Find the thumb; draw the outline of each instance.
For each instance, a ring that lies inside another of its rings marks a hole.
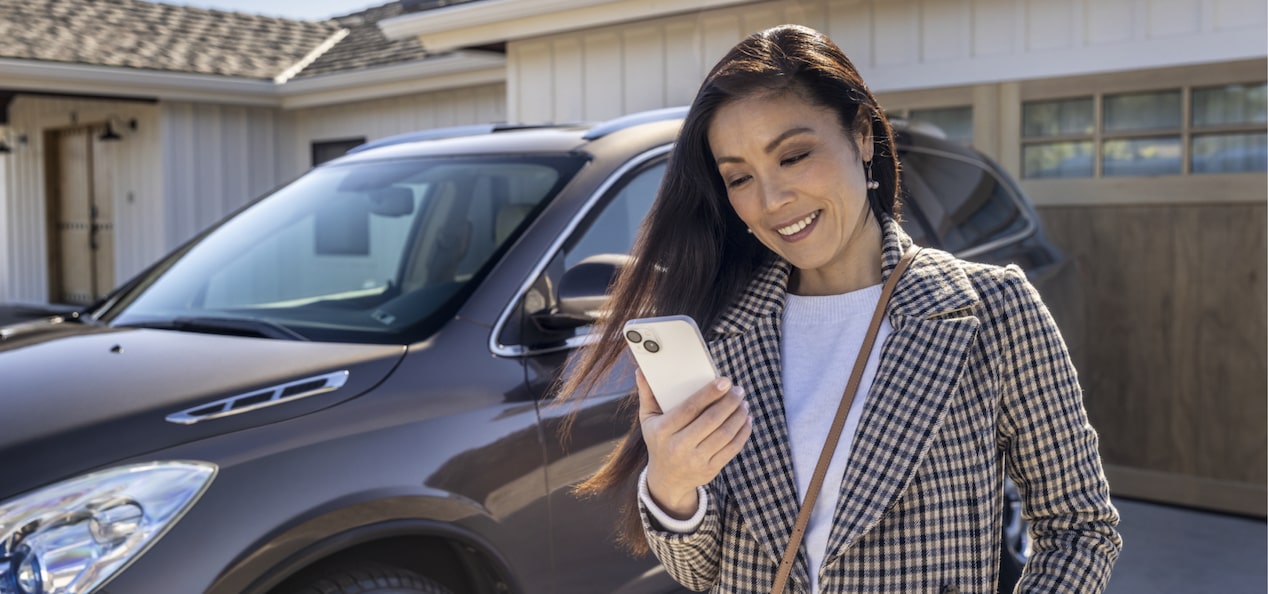
[[[664,413],[656,400],[641,370],[636,368],[635,375],[639,400],[639,414],[640,422],[647,420],[650,417],[660,415]]]

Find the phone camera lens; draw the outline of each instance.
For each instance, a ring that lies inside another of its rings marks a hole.
[[[630,342],[635,344],[640,343],[643,339],[640,333],[633,330],[631,330],[626,332],[626,337]]]
[[[651,353],[657,353],[660,349],[659,345],[653,341],[649,340],[644,343],[644,347],[647,351]]]

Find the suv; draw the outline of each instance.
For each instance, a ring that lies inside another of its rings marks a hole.
[[[0,367],[6,411],[0,418],[0,453],[8,467],[0,487],[0,593],[464,593],[641,593],[679,591],[651,557],[632,558],[613,544],[613,501],[575,498],[569,488],[594,471],[629,425],[632,380],[613,383],[578,407],[553,405],[551,389],[571,350],[582,344],[605,291],[655,194],[685,110],[646,112],[596,125],[483,126],[436,130],[381,140],[310,172],[240,210],[170,254],[101,302],[83,311],[0,328]],[[1019,263],[1046,293],[1069,267],[1044,236],[1035,212],[1003,170],[973,150],[899,122],[898,139],[907,187],[905,228],[920,242],[978,260]],[[1010,491],[1004,526],[1003,589],[1009,591],[1029,547],[1015,491]],[[570,438],[561,438],[560,427],[575,412]]]

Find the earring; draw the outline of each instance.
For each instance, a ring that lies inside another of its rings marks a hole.
[[[869,190],[874,190],[879,189],[880,185],[878,181],[874,180],[871,173],[872,161],[865,161],[866,171],[866,188]]]
[[[747,234],[751,235],[753,234],[753,230],[750,228],[746,228],[746,230]]]

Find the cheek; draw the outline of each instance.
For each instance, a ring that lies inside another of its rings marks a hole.
[[[748,197],[744,191],[738,192],[728,192],[727,196],[729,204],[738,217],[743,221],[750,226],[755,214],[755,201]]]

